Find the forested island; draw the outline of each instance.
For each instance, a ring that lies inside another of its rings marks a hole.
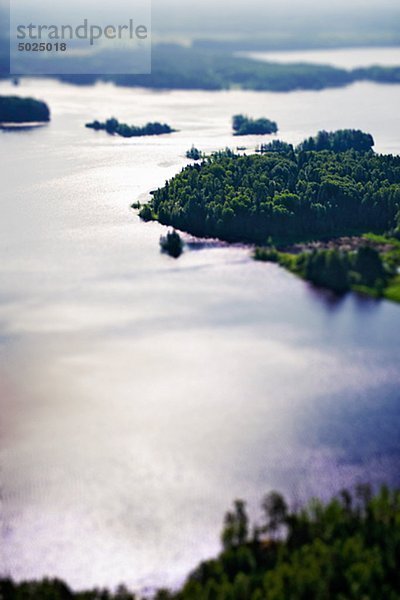
[[[85,124],[85,127],[98,131],[105,131],[111,135],[118,135],[124,138],[160,135],[172,133],[176,131],[166,124],[162,124],[158,122],[150,122],[143,126],[137,126],[120,123],[116,118],[112,117],[104,122],[100,122],[96,120]]]
[[[174,258],[178,258],[182,254],[183,250],[183,242],[179,234],[174,230],[168,231],[166,235],[160,237],[160,243],[161,251],[165,253]]]
[[[251,525],[244,500],[236,500],[231,510],[226,513],[221,537],[222,551],[218,557],[201,563],[189,576],[184,585],[177,591],[162,589],[155,592],[153,600],[356,600],[397,599],[400,595],[400,573],[398,566],[400,551],[400,492],[383,487],[374,495],[368,485],[358,485],[353,494],[345,490],[327,504],[315,499],[299,510],[290,510],[284,497],[275,491],[263,497],[261,505],[262,520]],[[114,593],[102,589],[76,593],[60,580],[16,583],[6,578],[0,582],[0,596],[6,600],[135,600],[135,595],[122,586]]]
[[[17,124],[24,123],[48,122],[50,119],[50,111],[46,103],[29,97],[25,98],[14,96],[0,96],[0,123],[13,123]]]
[[[197,161],[202,159],[203,158],[203,154],[199,149],[194,146],[193,146],[187,151],[186,152],[186,157],[193,160]]]
[[[233,116],[232,121],[232,126],[235,136],[254,135],[263,135],[275,133],[278,131],[277,123],[266,118],[253,119],[241,114]]]
[[[296,148],[289,144],[276,141],[264,146],[261,153],[252,155],[238,155],[229,150],[216,153],[197,164],[187,166],[163,187],[154,192],[149,203],[141,208],[140,215],[144,220],[155,220],[200,237],[214,237],[230,242],[249,242],[266,247],[265,252],[259,250],[256,256],[265,260],[272,257],[271,246],[280,246],[307,240],[320,240],[349,235],[360,235],[368,232],[379,233],[392,231],[392,236],[395,240],[400,228],[400,156],[378,155],[371,150],[374,143],[372,136],[357,130],[341,130],[336,132],[320,132],[316,137],[306,140]],[[340,292],[358,285],[365,288],[373,287],[379,296],[388,285],[398,285],[397,269],[400,262],[400,256],[394,248],[389,261],[379,254],[379,260],[384,261],[384,275],[378,273],[373,282],[366,281],[363,272],[353,267],[367,258],[363,250],[357,257],[329,255],[329,261],[343,262],[340,268],[348,273],[342,279],[342,284],[330,286]],[[315,275],[315,270],[325,270],[325,256],[315,258],[313,265],[307,266],[308,256],[293,269],[312,281],[326,285],[326,281]],[[280,257],[281,265],[286,262]]]

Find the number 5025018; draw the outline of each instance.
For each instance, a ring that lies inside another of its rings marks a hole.
[[[63,52],[67,50],[67,46],[65,42],[60,43],[56,42],[57,43],[49,43],[51,42],[46,43],[42,42],[40,43],[36,42],[32,43],[28,42],[18,43],[18,51],[35,52],[46,52],[59,51]]]

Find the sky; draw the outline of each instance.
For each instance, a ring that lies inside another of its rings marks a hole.
[[[151,3],[152,11],[153,32],[164,37],[179,35],[191,38],[213,36],[221,37],[262,35],[299,33],[304,36],[308,33],[312,35],[317,31],[319,35],[330,34],[333,30],[337,36],[350,30],[361,36],[367,31],[371,35],[376,31],[381,37],[387,32],[396,34],[400,20],[400,0],[200,0],[196,1],[190,0],[115,0],[111,2],[103,0],[72,0],[64,4],[56,3],[52,0],[11,0],[11,5],[18,6],[32,4],[44,8],[48,5],[53,10],[56,5],[58,10],[67,5],[70,12],[74,4],[78,13],[84,17],[85,6],[92,15],[94,9],[99,14],[111,8],[113,16],[118,19],[118,11],[123,15],[130,11],[134,13],[139,2]],[[9,0],[0,0],[0,6],[6,7]]]

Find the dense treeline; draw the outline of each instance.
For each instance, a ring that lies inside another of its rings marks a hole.
[[[326,505],[316,500],[300,511],[289,511],[285,499],[277,493],[270,493],[262,503],[264,518],[262,525],[250,526],[243,501],[236,501],[233,510],[227,513],[222,537],[224,552],[216,560],[204,562],[189,578],[183,589],[170,597],[179,600],[205,600],[211,598],[223,600],[348,600],[398,599],[400,592],[400,573],[397,567],[400,556],[400,494],[383,488],[375,497],[371,497],[369,488],[361,485],[354,496],[346,492]],[[284,542],[279,538],[280,533],[286,536]]]
[[[297,261],[297,266],[307,279],[318,285],[328,287],[338,292],[348,291],[353,286],[371,288],[376,290],[378,294],[383,291],[388,279],[391,274],[386,271],[382,258],[377,250],[367,245],[360,248],[354,253],[341,252],[337,250],[325,250],[301,254]]]
[[[369,152],[374,145],[374,140],[372,136],[359,130],[339,130],[335,132],[319,131],[316,137],[310,137],[300,144],[298,148],[299,151],[314,151],[331,150],[335,152],[342,152],[353,149],[358,152]]]
[[[349,248],[348,238],[332,241],[328,244],[337,246],[329,248],[308,248],[306,244],[302,244],[303,250],[299,253],[297,246],[287,249],[279,250],[273,246],[267,245],[255,248],[254,257],[257,260],[277,263],[318,286],[322,286],[340,294],[352,290],[364,293],[378,298],[383,296],[395,302],[400,302],[400,232],[394,237],[370,234],[365,235],[359,238],[352,238],[356,248]]]
[[[261,143],[260,147],[255,151],[262,154],[271,152],[273,153],[275,152],[284,155],[290,159],[295,161],[295,151],[293,145],[279,140],[272,140],[271,142],[262,144]]]
[[[137,126],[120,123],[116,118],[110,118],[104,122],[100,122],[97,120],[85,124],[85,127],[93,129],[96,131],[103,130],[112,135],[116,134],[125,138],[133,137],[159,135],[175,132],[169,125],[156,122],[150,122],[143,126]]]
[[[42,101],[31,98],[24,98],[16,96],[0,96],[0,123],[18,123],[41,122],[48,122],[50,119],[50,112],[48,106]]]
[[[229,241],[241,241],[264,243],[271,237],[275,241],[295,241],[312,237],[319,238],[369,231],[380,232],[395,227],[400,207],[400,157],[348,150],[344,153],[330,150],[312,151],[292,150],[284,144],[283,149],[249,156],[236,155],[229,150],[217,153],[198,164],[187,166],[163,187],[155,191],[149,204],[143,207],[139,215],[145,220],[154,219],[198,236],[215,237]],[[349,140],[351,133],[347,136],[342,132],[339,138]],[[337,133],[326,135],[336,138]]]
[[[179,591],[159,590],[155,596],[156,600],[375,600],[398,600],[400,594],[400,492],[383,487],[374,496],[369,486],[360,484],[352,494],[345,490],[336,498],[327,503],[313,499],[304,509],[290,510],[285,499],[277,492],[270,493],[262,501],[262,520],[255,524],[250,524],[245,502],[237,499],[225,518],[221,538],[223,551],[216,559],[205,561],[196,568]],[[61,581],[48,581],[16,584],[8,580],[2,580],[0,589],[3,600],[133,600],[134,596],[122,588],[114,594],[103,591],[74,593]]]
[[[276,133],[278,129],[277,123],[269,119],[265,118],[253,119],[241,114],[239,114],[232,117],[232,126],[235,136],[252,135],[262,135]]]
[[[316,285],[328,288],[338,293],[342,293],[354,289],[367,291],[377,296],[381,296],[388,282],[396,273],[395,269],[391,269],[384,261],[379,252],[374,248],[365,244],[354,252],[343,251],[338,249],[317,249],[310,252],[305,252],[298,254],[291,254],[280,252],[274,248],[262,247],[257,248],[255,252],[255,259],[264,261],[277,262]]]

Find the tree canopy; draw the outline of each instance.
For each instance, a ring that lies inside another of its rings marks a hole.
[[[314,137],[310,137],[300,144],[298,148],[301,151],[312,151],[331,150],[335,152],[342,152],[353,149],[358,152],[367,152],[371,150],[374,145],[374,140],[372,136],[359,130],[340,130],[333,132],[321,131]]]
[[[352,493],[344,490],[328,503],[315,499],[299,509],[290,509],[285,499],[277,492],[268,493],[262,501],[262,521],[251,524],[245,502],[238,498],[226,514],[221,537],[223,549],[219,556],[201,563],[189,576],[183,586],[175,592],[165,589],[155,591],[154,600],[374,600],[378,599],[397,600],[400,596],[400,491],[383,487],[374,495],[369,485],[358,485]],[[16,583],[6,578],[0,582],[0,593],[5,600],[134,600],[135,596],[122,587],[113,593],[105,590],[74,592],[60,580]]]
[[[295,150],[289,145],[277,142],[263,149],[262,154],[238,155],[229,150],[219,152],[197,164],[188,166],[154,193],[149,203],[140,213],[143,219],[153,219],[201,237],[216,237],[228,241],[242,241],[264,244],[270,236],[274,241],[292,241],[373,231],[378,233],[396,227],[400,206],[400,157],[389,155],[378,155],[365,148],[374,140],[367,134],[351,131],[342,131],[329,134],[322,133],[316,136],[335,148],[347,147],[346,151],[328,149],[308,150],[308,140]]]

